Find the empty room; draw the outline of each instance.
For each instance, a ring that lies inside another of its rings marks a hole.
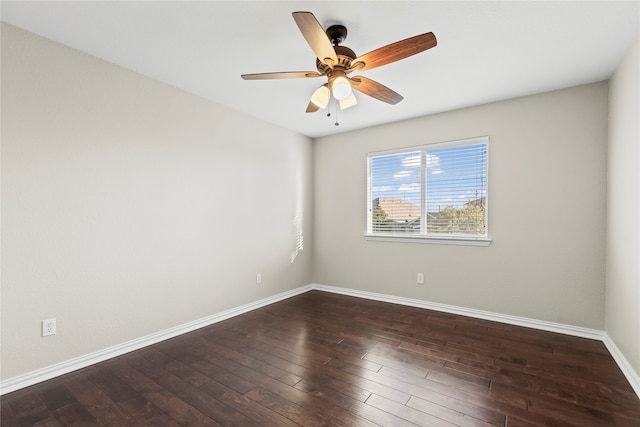
[[[12,426],[640,426],[640,1],[7,1],[1,1],[1,154],[0,425]]]

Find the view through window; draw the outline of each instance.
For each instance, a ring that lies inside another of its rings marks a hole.
[[[487,170],[488,137],[433,144],[407,149],[368,154],[368,235],[397,235],[423,237],[487,238]]]

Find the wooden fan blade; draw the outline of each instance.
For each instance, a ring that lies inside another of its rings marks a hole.
[[[361,56],[353,60],[350,68],[365,70],[371,69],[397,61],[414,55],[436,46],[437,42],[435,35],[431,32],[399,41],[377,49]]]
[[[242,79],[249,80],[277,79],[298,78],[304,78],[319,77],[323,75],[316,72],[308,71],[310,72],[273,72],[267,73],[245,74],[241,75]]]
[[[377,82],[362,76],[359,76],[351,78],[353,89],[357,90],[376,99],[394,105],[401,101],[403,97],[394,91],[383,85]]]
[[[320,107],[311,101],[310,101],[305,112],[308,113],[319,111]]]
[[[292,14],[294,19],[305,39],[319,60],[331,67],[338,62],[336,54],[331,42],[320,24],[312,13],[308,12],[293,12]]]

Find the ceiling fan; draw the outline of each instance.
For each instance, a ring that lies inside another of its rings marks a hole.
[[[394,105],[401,101],[403,97],[382,84],[362,76],[348,77],[351,72],[370,70],[411,56],[436,46],[437,42],[435,35],[431,32],[408,38],[382,47],[360,56],[356,55],[350,48],[340,45],[347,37],[347,28],[341,25],[332,25],[325,31],[311,12],[292,12],[293,17],[302,34],[317,57],[316,62],[317,71],[279,72],[248,74],[240,75],[243,79],[250,80],[327,77],[327,81],[314,92],[305,112],[314,112],[326,108],[333,94],[342,110],[358,104],[352,89],[384,102]]]

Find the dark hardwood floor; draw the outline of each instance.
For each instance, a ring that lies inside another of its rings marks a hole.
[[[640,426],[640,401],[601,342],[427,310],[313,291],[1,397],[1,426],[150,426],[510,426]]]

